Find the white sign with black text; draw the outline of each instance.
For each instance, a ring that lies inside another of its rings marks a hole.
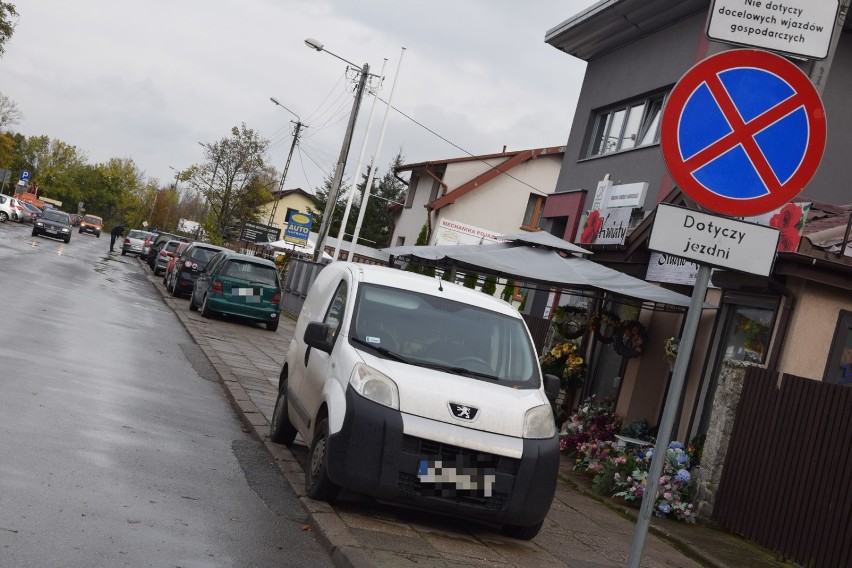
[[[827,57],[839,7],[839,0],[713,0],[706,35],[713,40],[753,47],[816,59],[823,59]]]
[[[702,265],[728,269],[767,277],[771,272],[780,233],[778,229],[665,204],[658,204],[648,245],[648,249],[692,260]]]

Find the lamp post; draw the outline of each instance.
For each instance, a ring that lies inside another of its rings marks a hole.
[[[178,190],[178,186],[179,178],[181,171],[177,169],[170,165],[169,164],[169,168],[176,172],[175,175],[175,191],[177,194]]]
[[[319,262],[330,226],[331,219],[339,192],[344,169],[360,105],[369,73],[369,64],[365,63],[360,71],[360,76],[356,90],[355,97],[332,184],[329,191],[327,202],[318,234],[316,246],[313,255],[313,262]],[[355,64],[325,49],[323,44],[317,40],[308,37],[304,43],[309,47],[318,51],[324,51],[356,68]]]
[[[286,110],[292,114],[297,118],[293,140],[289,152],[281,178],[276,194],[274,198],[269,220],[268,225],[272,226],[275,216],[277,210],[278,202],[281,198],[281,193],[284,189],[285,180],[294,150],[298,141],[300,133],[302,127],[306,127],[300,120],[300,118],[297,114],[290,110],[273,97],[269,99],[276,105]]]

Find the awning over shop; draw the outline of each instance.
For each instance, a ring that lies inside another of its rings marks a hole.
[[[602,290],[630,298],[665,306],[688,307],[690,303],[689,297],[633,277],[568,252],[589,253],[583,249],[551,235],[538,238],[550,244],[536,245],[531,238],[513,240],[516,236],[503,236],[507,242],[478,245],[412,246],[391,247],[382,250],[393,257],[416,258],[435,262],[442,266],[489,273],[499,277],[510,278],[525,282],[579,290]],[[541,235],[547,233],[531,233],[528,235]]]

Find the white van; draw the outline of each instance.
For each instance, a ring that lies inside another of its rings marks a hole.
[[[271,440],[290,445],[298,432],[311,448],[305,478],[307,494],[314,499],[333,501],[341,487],[413,507],[501,525],[506,535],[529,540],[538,533],[554,497],[559,465],[559,441],[550,402],[559,390],[559,379],[550,375],[543,379],[529,331],[516,309],[499,299],[450,283],[393,268],[335,261],[323,269],[308,292],[280,377],[279,393],[270,429]]]

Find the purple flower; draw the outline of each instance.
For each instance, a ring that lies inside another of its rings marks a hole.
[[[664,502],[660,504],[659,503],[658,508],[662,513],[667,514],[671,512],[671,507],[668,503]]]
[[[684,449],[684,445],[680,442],[676,441],[672,441],[671,443],[670,441],[669,448],[672,449],[678,449],[682,450]]]
[[[691,480],[691,476],[690,472],[685,469],[679,469],[676,474],[675,480],[682,483],[689,483]]]

